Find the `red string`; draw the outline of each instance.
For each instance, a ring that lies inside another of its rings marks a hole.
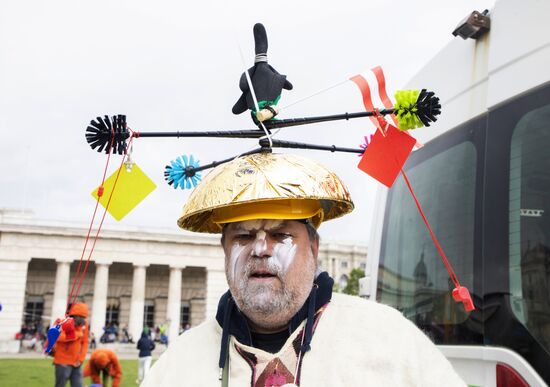
[[[70,306],[76,301],[92,255],[94,249],[106,215],[112,197],[116,187],[121,170],[122,165],[123,165],[127,155],[126,149],[117,174],[117,175],[100,223],[93,241],[92,246],[84,267],[80,273],[80,271],[83,261],[83,259],[95,219],[96,214],[99,203],[104,190],[104,184],[113,147],[115,132],[113,127],[108,156],[104,170],[101,184],[98,190],[98,195],[91,222],[88,231],[79,264],[76,271],[68,301],[66,315],[68,314]],[[128,149],[133,139],[131,137],[127,149]],[[75,292],[75,286],[78,281],[78,285]]]
[[[105,180],[112,151],[115,135],[114,124],[113,126],[111,139],[109,145],[109,149],[108,156],[104,170],[101,183],[98,192],[98,196],[91,220],[86,237],[85,243],[82,251],[78,266],[77,267],[73,281],[67,304],[66,315],[68,315],[70,306],[74,302],[73,297],[75,286],[79,277],[81,268],[82,267],[83,259],[89,239],[91,231],[92,230],[100,199],[103,193],[103,185]],[[76,299],[75,295],[74,299]]]
[[[460,285],[458,279],[454,271],[436,237],[434,233],[414,192],[411,185],[405,172],[401,168],[401,173],[412,196],[414,200],[420,214],[425,224],[436,247],[439,253],[448,272],[450,277],[454,284],[457,289]]]
[[[124,163],[127,156],[127,152],[126,149],[118,170],[113,187],[111,192],[107,203],[100,223],[93,241],[92,247],[91,248],[87,259],[86,264],[80,277],[79,283],[76,291],[74,297],[73,302],[76,301],[76,298],[78,295],[91,258],[105,218],[107,212],[118,181],[122,167]],[[133,138],[131,138],[128,144],[127,149],[130,147]]]
[[[455,287],[452,294],[454,300],[463,303],[466,311],[470,311],[476,309],[467,288],[461,286],[455,273],[435,235],[404,171],[401,169],[402,174],[419,212],[441,257],[442,260]],[[352,81],[356,83],[362,93],[363,101],[366,110],[373,110],[374,114],[370,119],[385,138],[388,124],[384,117],[380,115],[377,109],[373,107],[369,87],[367,81],[359,75],[351,78]],[[389,108],[391,103],[385,89],[385,79],[381,67],[372,68],[372,70],[376,77],[378,85],[378,91],[385,107]],[[418,148],[423,146],[417,141],[415,146]],[[393,114],[392,119],[396,120]]]

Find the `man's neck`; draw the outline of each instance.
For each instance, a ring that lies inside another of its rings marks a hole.
[[[271,334],[281,332],[287,329],[288,329],[288,323],[281,326],[275,327],[267,327],[256,324],[251,320],[247,318],[249,326],[249,327],[252,332],[263,334]]]
[[[275,333],[269,333],[265,334],[263,333],[251,332],[252,347],[271,353],[277,353],[283,348],[289,337],[290,333],[288,329]]]

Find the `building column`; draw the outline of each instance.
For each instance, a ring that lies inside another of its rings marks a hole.
[[[222,294],[226,291],[228,287],[225,275],[224,269],[215,269],[207,268],[206,289],[206,314],[205,318],[211,318],[215,317],[218,305],[219,300]]]
[[[181,303],[182,285],[182,271],[183,267],[170,267],[169,286],[168,292],[167,311],[166,319],[168,324],[168,338],[172,341],[176,339],[179,335]]]
[[[330,261],[330,275],[334,280],[337,284],[336,272],[337,268],[337,265],[336,258],[331,256],[329,259]]]
[[[91,330],[94,334],[98,342],[103,332],[103,328],[105,325],[107,303],[108,285],[109,267],[111,263],[103,263],[95,262],[95,273],[94,288],[92,309],[90,321]]]
[[[70,266],[73,261],[72,260],[56,260],[57,264],[55,283],[52,306],[51,323],[53,323],[58,318],[63,318],[66,311],[69,293]]]
[[[20,341],[15,340],[15,334],[20,331],[23,322],[25,303],[25,296],[28,268],[30,257],[18,257],[15,255],[12,257],[5,257],[0,256],[0,301],[2,304],[2,309],[0,312],[0,352],[5,353],[15,353],[19,352],[20,346]]]
[[[129,322],[129,332],[135,341],[139,340],[140,337],[143,330],[144,308],[144,304],[146,280],[146,269],[147,265],[135,265],[133,272],[133,280],[131,300]]]

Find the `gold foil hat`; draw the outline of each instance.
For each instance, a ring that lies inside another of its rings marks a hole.
[[[224,223],[248,219],[299,219],[310,218],[314,226],[318,227],[321,222],[342,216],[352,211],[354,207],[347,189],[338,176],[323,166],[309,159],[289,154],[258,153],[241,157],[218,166],[209,173],[191,194],[178,221],[180,227],[189,231],[209,233],[220,233]]]

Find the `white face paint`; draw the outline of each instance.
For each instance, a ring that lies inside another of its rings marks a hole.
[[[237,234],[248,235],[252,235],[256,230],[255,238],[250,247],[238,241],[234,242],[231,251],[230,259],[232,279],[237,278],[237,271],[242,268],[241,266],[247,255],[253,252],[255,256],[260,257],[264,256],[268,247],[267,242],[267,232],[280,227],[283,221],[279,220],[251,220],[240,223]],[[292,263],[296,253],[296,246],[291,235],[274,244],[272,254],[268,259],[268,266],[280,266],[284,275]],[[239,261],[242,264],[238,265]]]
[[[272,229],[279,226],[283,223],[283,220],[274,220],[258,219],[256,220],[250,220],[244,221],[239,223],[238,230],[250,231],[254,230],[267,229]]]
[[[235,279],[237,274],[237,261],[238,263],[240,257],[246,255],[242,253],[248,247],[237,243],[232,244],[230,259],[231,270],[228,274],[232,276],[228,279],[231,281]]]
[[[289,236],[282,241],[282,243],[277,243],[273,248],[273,258],[278,261],[281,265],[284,273],[286,273],[289,267],[292,263],[294,259],[296,253],[297,247],[294,243],[293,239]]]
[[[262,256],[262,254],[266,251],[267,247],[266,233],[262,230],[261,230],[256,233],[256,238],[253,245],[253,250],[256,256]]]

